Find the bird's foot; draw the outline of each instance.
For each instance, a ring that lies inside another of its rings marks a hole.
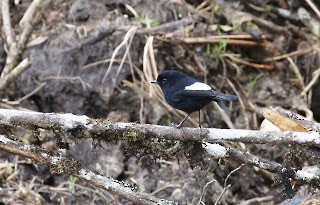
[[[199,130],[199,136],[201,136],[202,128],[200,124],[198,128]]]
[[[180,124],[174,123],[172,123],[171,126],[176,127],[174,128],[180,129],[182,126],[181,122]]]

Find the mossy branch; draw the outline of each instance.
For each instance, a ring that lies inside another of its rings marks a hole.
[[[154,204],[159,204],[166,205],[177,204],[175,202],[157,198],[148,194],[137,192],[135,186],[124,183],[111,178],[108,178],[93,172],[81,166],[80,162],[71,158],[60,156],[59,157],[50,155],[44,150],[35,146],[21,144],[9,139],[3,135],[0,135],[0,149],[8,152],[14,154],[32,159],[39,163],[47,163],[50,165],[50,169],[51,173],[56,174],[60,174],[64,173],[78,177],[80,179],[84,180],[93,185],[101,188],[120,197],[128,200],[136,204],[141,204],[145,205]],[[62,156],[63,151],[60,151]]]
[[[175,153],[179,146],[179,142],[184,143],[192,143],[200,145],[209,154],[217,158],[229,158],[241,161],[278,174],[290,185],[290,178],[294,178],[298,180],[304,180],[308,182],[319,179],[319,168],[304,168],[300,170],[253,155],[249,153],[231,148],[227,148],[215,143],[223,141],[274,145],[285,144],[292,144],[303,146],[320,147],[320,136],[318,131],[304,132],[243,130],[237,129],[195,128],[184,128],[178,129],[174,127],[146,124],[111,122],[107,120],[96,119],[92,119],[86,116],[79,116],[71,114],[42,113],[36,112],[0,109],[0,133],[7,136],[11,134],[11,129],[19,126],[31,130],[35,130],[39,128],[59,132],[65,136],[69,136],[71,140],[83,138],[91,138],[108,142],[112,142],[122,140],[132,143],[138,143],[142,146],[146,146],[156,157],[163,157],[168,153]],[[12,141],[3,137],[0,141],[0,149],[19,155],[30,158],[42,163],[47,162],[56,168],[51,171],[58,172],[64,172],[75,175],[109,191],[137,203],[146,204],[154,202],[145,203],[141,197],[134,197],[132,199],[128,193],[140,195],[133,191],[123,194],[123,189],[109,188],[113,185],[106,185],[106,180],[111,180],[95,174],[84,168],[76,161],[72,159],[58,159],[53,157],[38,149],[25,149],[26,145],[19,146]],[[161,146],[161,140],[175,141],[177,146],[173,143],[171,147]],[[74,166],[66,166],[62,169],[56,165],[57,161],[60,163]],[[159,199],[153,198],[157,204]]]

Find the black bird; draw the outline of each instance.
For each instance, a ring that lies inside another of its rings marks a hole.
[[[226,110],[227,108],[222,101],[224,100],[231,101],[235,101],[238,99],[236,95],[225,94],[215,91],[208,85],[197,80],[179,71],[171,70],[166,70],[159,74],[156,80],[151,81],[151,83],[155,83],[159,85],[163,92],[166,102],[174,108],[186,112],[188,115],[175,127],[180,128],[184,121],[188,118],[190,114],[196,111],[199,111],[199,127],[200,125],[200,109],[201,109],[212,101],[215,101],[222,109]]]

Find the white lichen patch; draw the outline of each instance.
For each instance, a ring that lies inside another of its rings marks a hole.
[[[77,125],[81,125],[86,126],[90,118],[84,115],[80,116],[69,113],[65,113],[67,114],[56,114],[59,116],[59,120],[60,124],[62,124],[64,128],[69,129],[69,128],[73,128]]]
[[[14,143],[16,142],[8,138],[3,135],[0,135],[0,142],[2,142],[6,144],[9,143]]]
[[[301,170],[298,170],[296,173],[296,177],[303,180],[310,180],[315,179],[317,178],[315,177],[320,178],[320,168],[317,166],[308,166],[310,167],[305,167]]]
[[[203,143],[202,146],[207,152],[209,154],[216,158],[221,158],[226,157],[227,152],[226,148],[218,144],[207,143]]]

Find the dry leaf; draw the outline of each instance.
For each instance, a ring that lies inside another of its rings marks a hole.
[[[273,110],[269,109],[264,109],[263,112],[263,116],[279,128],[284,131],[291,131],[304,132],[308,132],[308,130],[296,122],[292,120],[285,116],[285,115]]]
[[[267,119],[264,119],[261,124],[260,126],[260,130],[263,131],[280,131],[282,130]]]

